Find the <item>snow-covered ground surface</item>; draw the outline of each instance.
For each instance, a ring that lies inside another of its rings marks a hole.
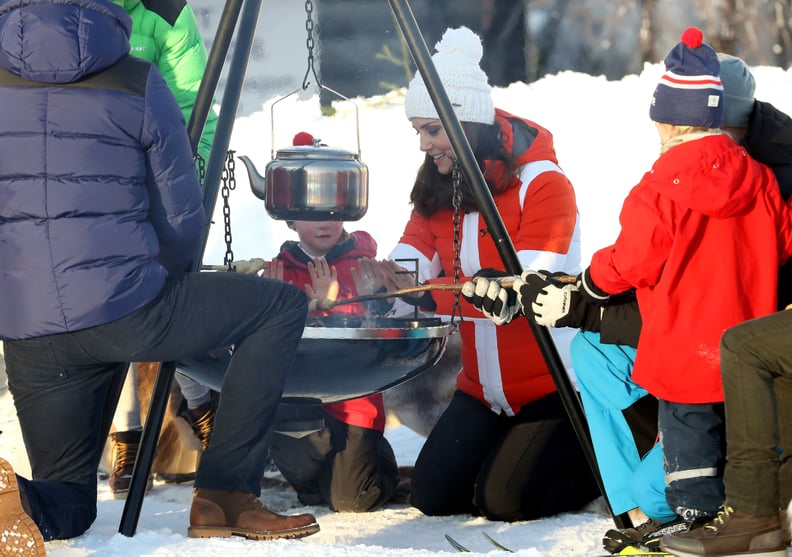
[[[312,512],[322,527],[319,533],[301,540],[256,542],[239,539],[190,539],[186,537],[192,491],[189,484],[175,485],[156,482],[152,491],[146,495],[136,535],[130,538],[118,533],[124,502],[112,498],[106,482],[100,482],[98,519],[88,533],[76,539],[46,543],[47,555],[53,557],[129,557],[134,556],[245,557],[274,555],[285,557],[342,557],[398,556],[411,557],[457,553],[443,537],[447,533],[470,548],[472,555],[484,555],[499,551],[480,534],[486,532],[508,547],[521,550],[516,554],[526,556],[596,555],[602,532],[613,524],[602,511],[563,515],[545,520],[510,524],[493,522],[468,516],[426,517],[408,505],[389,505],[380,511],[359,514],[335,513],[324,507],[305,507],[300,504],[293,491],[280,489],[262,492],[262,499],[270,509],[282,513]],[[0,454],[12,463],[20,474],[29,475],[27,460],[21,440],[10,394],[3,389],[0,400]],[[412,464],[423,440],[404,426],[387,430],[400,464]]]
[[[145,500],[136,536],[129,538],[117,533],[124,502],[113,500],[102,482],[97,521],[87,534],[72,540],[47,543],[47,552],[54,557],[209,556],[364,557],[375,555],[409,557],[455,553],[444,539],[446,532],[471,549],[471,555],[505,555],[486,541],[480,532],[485,531],[524,557],[591,557],[601,553],[601,536],[614,522],[598,507],[530,522],[498,523],[468,516],[429,518],[410,507],[395,504],[376,512],[356,515],[331,513],[326,508],[302,507],[290,491],[264,491],[262,498],[274,511],[286,513],[311,512],[317,516],[322,531],[301,541],[194,540],[186,538],[191,487],[156,484]],[[530,85],[518,84],[494,92],[497,106],[540,123],[554,133],[559,162],[576,188],[581,219],[584,266],[594,250],[610,243],[618,232],[618,216],[623,198],[657,157],[659,146],[656,132],[648,117],[649,100],[662,68],[658,65],[647,65],[642,73],[617,81],[571,72],[546,77]],[[384,257],[397,242],[409,212],[409,193],[421,156],[414,131],[404,117],[402,98],[398,92],[374,99],[358,99],[361,154],[370,171],[369,212],[360,222],[348,223],[348,230],[363,229],[373,234]],[[282,241],[295,238],[285,224],[268,218],[262,202],[250,193],[242,164],[238,164],[238,187],[231,195],[234,252],[237,259],[274,257]],[[307,130],[332,146],[357,151],[355,110],[346,103],[339,104],[337,116],[322,117],[316,96],[307,100],[287,99],[276,106],[275,149],[291,146],[291,138],[297,131]],[[262,172],[272,153],[270,108],[274,99],[245,99],[246,103],[259,102],[261,111],[236,120],[230,146],[239,154],[250,156]],[[28,475],[28,464],[9,393],[2,391],[0,397],[0,456],[10,460],[21,474]],[[792,115],[792,71],[775,68],[754,68],[758,97]],[[423,440],[402,426],[387,431],[401,465],[412,465]],[[224,251],[222,226],[215,226],[203,262],[221,264]],[[214,222],[222,223],[219,203]]]

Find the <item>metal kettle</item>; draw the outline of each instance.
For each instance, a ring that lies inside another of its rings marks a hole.
[[[359,154],[320,144],[320,140],[314,140],[314,145],[290,147],[278,150],[266,167],[264,177],[259,173],[250,159],[244,156],[238,157],[247,168],[253,193],[265,202],[266,210],[272,218],[280,220],[303,220],[314,221],[333,220],[354,221],[364,217],[368,207],[368,168],[360,159]]]

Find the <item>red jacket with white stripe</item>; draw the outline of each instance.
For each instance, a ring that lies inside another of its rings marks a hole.
[[[551,133],[533,122],[496,110],[496,122],[501,126],[503,145],[516,155],[518,165],[512,187],[494,195],[495,203],[524,268],[562,270],[574,275],[580,271],[580,249],[578,217],[574,189],[557,164]],[[461,325],[463,369],[457,379],[457,388],[488,405],[493,411],[511,416],[517,414],[522,406],[555,391],[555,386],[526,319],[516,319],[507,326],[498,327],[469,304],[460,300],[464,319]],[[418,259],[420,282],[453,282],[453,211],[445,208],[425,219],[414,210],[399,243],[390,255],[391,259]],[[493,241],[479,212],[464,213],[461,228],[461,273],[463,282],[481,268],[504,268]],[[432,291],[439,316],[451,317],[455,296],[447,291]],[[559,328],[554,334],[570,336],[569,332]]]

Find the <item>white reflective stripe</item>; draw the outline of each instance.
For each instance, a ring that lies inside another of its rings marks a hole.
[[[461,240],[460,253],[461,271],[464,276],[471,276],[481,268],[479,250],[479,230],[480,214],[477,210],[464,215],[461,228]]]
[[[665,481],[668,486],[673,482],[704,477],[716,477],[718,472],[716,467],[711,467],[709,468],[704,468],[684,470],[673,472],[665,475]]]
[[[476,272],[481,269],[479,249],[479,243],[480,229],[484,227],[485,223],[481,222],[480,212],[474,211],[464,215],[462,222],[461,233],[462,242],[460,252],[460,258],[462,265],[462,271],[464,275],[471,276]],[[562,170],[553,161],[544,160],[527,163],[519,171],[519,177],[522,182],[519,193],[520,211],[522,212],[528,188],[533,180],[542,173],[551,171],[563,174]],[[560,265],[553,265],[549,260],[547,266],[533,268],[554,269],[564,267]],[[523,268],[527,268],[523,263]],[[534,252],[538,254],[543,252]]]
[[[517,255],[523,269],[540,270],[557,270],[566,272],[570,274],[577,274],[579,271],[579,263],[575,261],[576,265],[575,268],[567,268],[567,254],[562,254],[548,251],[528,250],[519,251]]]
[[[551,161],[546,160],[529,162],[521,168],[519,175],[519,177],[522,182],[519,198],[521,208],[523,207],[527,193],[527,191],[532,181],[539,175],[545,172],[552,171],[564,174],[562,170],[556,164]]]
[[[509,416],[515,416],[514,411],[509,404],[503,388],[503,379],[501,374],[498,350],[496,325],[488,319],[484,320],[476,319],[474,323],[474,329],[479,381],[482,386],[484,398],[496,414],[502,412]]]

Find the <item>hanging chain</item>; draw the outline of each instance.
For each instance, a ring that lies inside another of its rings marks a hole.
[[[305,91],[309,85],[308,78],[309,74],[312,74],[316,82],[316,86],[322,86],[314,66],[314,46],[315,46],[313,33],[314,31],[314,23],[312,17],[313,5],[311,0],[306,0],[305,4],[306,18],[306,26],[307,36],[306,45],[308,54],[307,63],[307,69],[303,79],[302,88]]]
[[[203,188],[205,184],[206,170],[206,162],[204,158],[200,153],[196,153],[195,158],[196,170],[200,184]]]
[[[453,215],[452,219],[453,227],[453,285],[459,285],[461,281],[461,260],[460,256],[461,248],[461,215],[462,193],[460,168],[458,158],[454,163],[452,171],[452,197]],[[459,322],[463,321],[460,299],[460,289],[454,289],[454,296],[455,299],[451,317],[451,326],[455,325],[454,317],[459,314]]]
[[[234,150],[228,150],[227,155],[226,162],[223,169],[221,194],[223,199],[224,236],[226,247],[226,252],[224,258],[224,262],[229,272],[233,270],[232,264],[234,259],[232,248],[231,219],[231,213],[229,201],[231,191],[236,188]]]

